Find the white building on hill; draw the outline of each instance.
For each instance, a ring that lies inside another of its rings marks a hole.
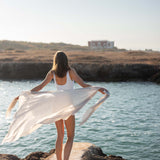
[[[88,41],[88,47],[91,49],[110,49],[114,48],[114,41],[102,40],[96,40],[92,41]]]

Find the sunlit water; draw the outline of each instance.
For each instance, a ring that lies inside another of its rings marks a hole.
[[[122,156],[124,158],[134,160],[140,159],[141,160],[160,160],[160,86],[153,83],[145,82],[134,82],[112,83],[95,83],[91,82],[92,85],[106,87],[110,91],[111,95],[104,103],[89,119],[84,125],[80,126],[79,125],[82,115],[86,108],[97,101],[97,99],[102,95],[99,93],[78,113],[76,115],[76,129],[74,142],[89,142],[101,147],[104,153]],[[56,131],[54,123],[49,125],[44,125],[35,132],[12,143],[7,143],[3,145],[0,145],[0,153],[15,154],[22,158],[29,154],[30,152],[41,151],[48,151],[55,147],[56,135]],[[0,81],[0,143],[7,132],[10,123],[18,105],[13,109],[11,118],[6,120],[5,117],[5,112],[12,99],[22,91],[29,90],[41,82],[39,81]],[[55,90],[53,82],[46,86],[43,90]]]

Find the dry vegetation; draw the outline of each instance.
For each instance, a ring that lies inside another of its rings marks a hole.
[[[154,52],[148,52],[136,51],[128,52],[130,51],[122,52],[113,52],[101,51],[103,52],[97,51],[66,51],[67,54],[71,63],[99,63],[118,64],[146,64],[159,65],[160,63],[160,53]],[[44,50],[36,50],[18,51],[13,50],[11,51],[4,51],[0,53],[0,60],[1,64],[3,62],[33,62],[37,63],[39,62],[44,63],[48,62],[48,63],[52,62],[52,60],[53,56],[56,51]]]
[[[57,44],[32,43],[24,42],[17,42],[11,43],[12,41],[4,41],[8,42],[8,45],[2,41],[0,41],[0,62],[2,63],[7,62],[5,63],[14,62],[33,62],[37,63],[39,62],[44,63],[48,63],[52,62],[52,60],[54,53],[58,50],[62,50],[67,53],[70,62],[73,63],[97,63],[118,64],[145,64],[160,65],[160,52],[156,52],[134,51],[118,51],[120,50],[114,51],[92,51],[85,47],[80,46],[61,43]]]

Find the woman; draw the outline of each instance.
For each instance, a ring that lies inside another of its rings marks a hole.
[[[84,88],[87,87],[91,87],[91,85],[85,83],[76,72],[75,70],[68,65],[68,60],[66,55],[64,52],[58,51],[54,56],[53,62],[53,66],[51,70],[49,71],[44,80],[42,83],[31,90],[31,94],[32,92],[33,94],[39,91],[44,87],[53,79],[54,79],[57,90],[57,91],[69,91],[73,90],[74,82],[74,81]],[[55,123],[57,130],[56,152],[56,154],[57,160],[62,160],[63,136],[64,138],[64,125],[66,126],[67,134],[67,141],[64,150],[64,160],[68,160],[71,152],[74,137],[75,123],[75,117],[73,113],[78,111],[77,110],[73,112],[72,113],[67,119],[58,119],[57,122],[55,118]],[[106,92],[109,92],[104,88],[98,88],[98,92],[99,90],[102,94],[106,94]],[[84,100],[83,104],[84,103],[86,103],[89,99],[88,100]],[[40,126],[35,126],[32,128],[37,128]],[[15,127],[11,126],[10,129],[11,131],[11,129]],[[16,99],[17,100],[19,99],[19,95]],[[47,122],[46,121],[45,119],[43,124]],[[59,94],[63,94],[60,92],[59,92]],[[47,120],[50,119],[52,118],[48,118]],[[93,96],[95,94],[94,92]],[[28,100],[27,98],[26,102]],[[18,115],[15,116],[18,117]],[[30,133],[33,131],[29,132]]]

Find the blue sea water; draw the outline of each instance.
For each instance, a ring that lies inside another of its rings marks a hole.
[[[84,125],[80,126],[79,125],[83,113],[89,106],[97,101],[97,99],[102,95],[99,93],[78,113],[76,115],[76,128],[74,141],[79,142],[90,142],[102,148],[103,152],[108,155],[112,154],[113,155],[121,156],[126,159],[135,160],[139,159],[142,160],[160,160],[160,85],[149,82],[123,82],[107,83],[91,82],[89,83],[95,86],[102,86],[108,89],[111,95],[97,110]],[[2,145],[0,145],[0,153],[15,154],[22,158],[29,154],[30,152],[41,151],[49,151],[53,148],[55,148],[56,134],[56,129],[54,123],[49,125],[44,125],[36,131],[29,135],[21,138],[15,142]],[[11,118],[6,120],[5,115],[6,110],[12,99],[24,90],[29,90],[40,83],[40,81],[1,81],[0,82],[0,142],[1,142],[8,130],[9,125],[18,106],[18,105],[13,109]],[[51,81],[43,90],[51,91],[56,89]],[[80,86],[76,85],[76,89]]]

